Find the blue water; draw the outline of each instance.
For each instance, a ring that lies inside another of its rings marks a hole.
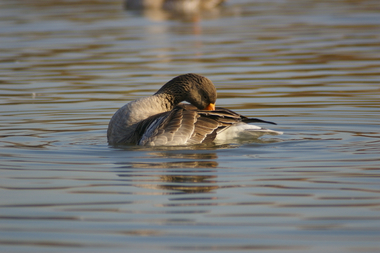
[[[380,39],[380,4],[376,1],[264,1],[230,0],[224,7],[196,14],[181,14],[158,10],[138,12],[123,9],[122,0],[98,1],[38,1],[2,0],[0,7],[0,252],[324,252],[379,252],[380,220]],[[175,75],[189,72],[205,75],[213,81],[218,91],[217,106],[226,107],[244,115],[277,122],[271,129],[284,132],[281,136],[265,136],[259,139],[242,141],[220,146],[168,148],[126,147],[122,148],[109,147],[105,141],[108,121],[117,109],[131,100],[152,94]]]

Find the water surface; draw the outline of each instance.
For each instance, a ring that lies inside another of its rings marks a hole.
[[[380,85],[380,6],[378,1],[264,1],[230,0],[225,7],[195,15],[172,13],[158,10],[138,12],[123,9],[122,1],[115,0],[105,1],[39,1],[3,0],[0,4],[0,174],[0,252],[292,252],[379,252],[380,220]],[[280,136],[270,136],[220,146],[179,148],[109,147],[106,142],[106,130],[109,119],[118,108],[131,100],[154,93],[164,83],[177,75],[190,72],[205,75],[213,81],[218,91],[217,105],[229,108],[244,115],[277,122],[271,129],[285,132]]]

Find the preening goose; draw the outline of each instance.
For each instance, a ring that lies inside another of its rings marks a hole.
[[[212,82],[208,78],[195,74],[190,73],[175,77],[158,90],[154,95],[138,99],[127,104],[122,107],[114,114],[109,123],[107,134],[108,143],[112,145],[128,144],[133,145],[162,146],[188,145],[215,142],[217,143],[224,142],[231,138],[245,137],[249,136],[254,137],[258,137],[266,133],[273,134],[281,134],[281,133],[256,126],[247,124],[256,122],[274,124],[275,123],[254,118],[248,118],[225,108],[214,107],[217,96],[215,87]],[[179,103],[183,101],[189,102],[190,104]]]

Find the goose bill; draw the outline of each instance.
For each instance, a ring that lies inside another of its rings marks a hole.
[[[215,104],[211,103],[204,109],[207,110],[211,111],[215,110]]]

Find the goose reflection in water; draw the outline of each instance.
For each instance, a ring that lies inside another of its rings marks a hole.
[[[124,163],[121,169],[126,170],[126,173],[119,174],[120,177],[127,178],[132,181],[134,186],[149,189],[153,189],[175,191],[179,191],[185,193],[192,193],[209,192],[219,188],[216,179],[216,174],[219,163],[213,160],[218,158],[215,153],[182,153],[184,154],[165,152],[154,152],[150,154],[154,157],[164,157],[177,159],[198,159],[195,161],[182,161],[158,162]],[[149,173],[145,174],[143,169],[149,169]],[[166,192],[162,192],[161,195],[170,194]],[[157,176],[154,176],[155,172],[157,172]]]

